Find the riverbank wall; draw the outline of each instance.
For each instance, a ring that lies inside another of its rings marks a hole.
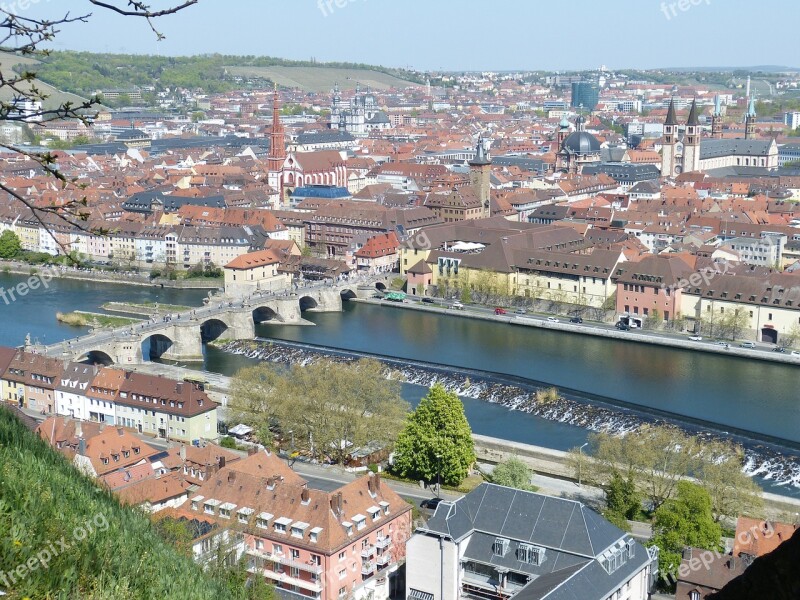
[[[184,289],[201,289],[216,290],[223,285],[221,280],[187,279],[170,280],[166,278],[151,279],[146,275],[131,273],[118,273],[93,270],[89,271],[79,270],[68,267],[39,265],[2,261],[0,265],[0,271],[16,275],[29,276],[46,271],[53,279],[67,279],[97,283],[123,284],[144,287]]]
[[[406,309],[466,318],[565,332],[574,334],[587,335],[643,344],[659,345],[683,350],[696,351],[785,364],[800,365],[800,355],[785,353],[768,352],[763,350],[743,348],[732,345],[725,347],[706,341],[694,341],[687,338],[671,337],[644,331],[624,331],[596,326],[589,323],[576,324],[562,321],[555,322],[531,316],[515,315],[499,315],[462,310],[455,310],[433,306],[408,302],[402,303],[391,303],[376,299],[354,299],[349,301],[385,306],[389,309]]]

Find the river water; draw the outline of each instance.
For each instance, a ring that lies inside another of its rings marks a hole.
[[[476,433],[564,450],[585,442],[588,429],[624,429],[637,422],[667,418],[696,431],[712,430],[723,436],[729,433],[753,449],[752,472],[782,481],[784,488],[771,490],[800,496],[800,472],[797,468],[800,443],[800,405],[797,395],[800,371],[798,367],[566,333],[360,303],[345,303],[344,313],[304,313],[316,326],[301,327],[264,324],[257,326],[258,336],[293,343],[296,362],[324,347],[399,359],[411,384],[403,384],[403,396],[415,405],[433,380],[440,380],[462,393],[468,418]],[[83,329],[60,325],[55,319],[56,311],[95,310],[105,301],[119,301],[201,305],[205,290],[177,290],[53,280],[46,290],[31,291],[26,297],[7,304],[0,300],[0,344],[21,345],[26,334],[47,344],[86,333]],[[570,400],[547,414],[540,414],[525,403],[525,394],[538,382],[559,387]],[[230,375],[254,359],[208,347],[204,369]],[[0,287],[8,289],[24,278],[0,274]],[[437,371],[425,369],[428,362],[441,366]],[[767,489],[775,486],[767,479]]]

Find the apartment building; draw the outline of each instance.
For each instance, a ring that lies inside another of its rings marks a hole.
[[[657,550],[648,549],[580,502],[485,483],[455,502],[441,502],[425,526],[418,528],[407,544],[406,597],[411,600],[509,600],[513,598],[528,600],[570,599],[593,600],[647,600],[657,568]]]

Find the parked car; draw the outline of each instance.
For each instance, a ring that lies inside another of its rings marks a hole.
[[[505,309],[498,307],[494,309],[495,316],[496,315],[503,315],[507,314],[507,311]]]
[[[702,341],[702,336],[698,335],[691,335],[690,337],[689,335],[689,340],[694,341]]]
[[[615,327],[620,330],[625,331],[626,331],[630,330],[630,326],[627,324],[621,321],[620,321],[616,323]]]
[[[420,504],[420,508],[426,509],[435,510],[438,505],[444,500],[438,496],[433,498],[425,499]]]
[[[583,323],[583,321],[582,317],[578,316],[575,316],[570,319],[571,324],[572,323],[579,323],[579,324]]]
[[[460,302],[454,302],[451,306],[453,309],[462,310],[464,309],[464,305]]]
[[[514,310],[515,314],[520,314],[522,315],[527,314],[527,310],[524,308],[518,308]]]
[[[756,346],[754,342],[747,341],[739,344],[740,348],[745,348],[754,349]]]
[[[775,352],[781,353],[785,353],[787,352],[786,348],[778,346],[777,346],[772,350]]]
[[[800,356],[800,351],[792,350],[790,354],[793,356]]]
[[[730,348],[730,344],[726,342],[722,341],[720,341],[716,343],[718,344],[716,345],[726,348]]]
[[[559,321],[560,320],[554,317],[549,317],[548,316],[547,321],[552,322],[558,323]]]
[[[423,297],[421,301],[424,303],[430,304],[434,304],[435,302],[436,301],[432,298],[428,297]]]

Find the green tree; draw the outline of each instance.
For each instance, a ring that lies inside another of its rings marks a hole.
[[[665,502],[655,513],[651,543],[659,548],[659,572],[661,577],[674,577],[681,562],[682,552],[685,547],[690,547],[709,550],[722,550],[721,542],[722,528],[713,518],[711,498],[701,486],[687,481],[683,481],[678,484],[676,497]]]
[[[5,230],[0,236],[0,258],[5,259],[10,259],[16,257],[19,253],[21,249],[21,245],[19,237],[12,230]]]
[[[645,319],[644,324],[645,329],[652,330],[656,330],[661,328],[663,324],[664,319],[662,313],[657,309],[653,309],[650,313],[649,318]]]
[[[352,450],[374,442],[386,447],[393,442],[401,428],[409,405],[400,397],[400,381],[385,379],[382,364],[374,359],[364,359],[351,363],[323,360],[304,366],[296,365],[287,370],[277,371],[272,365],[262,364],[239,371],[232,381],[230,410],[233,418],[254,428],[263,443],[269,444],[272,438],[270,429],[276,424],[284,432],[292,431],[298,450],[306,450],[312,457],[323,460],[329,458],[341,464]]]
[[[500,485],[527,491],[536,491],[538,488],[530,483],[534,471],[525,463],[517,457],[511,457],[505,461],[496,465],[492,473],[491,479],[493,483]]]
[[[403,477],[430,482],[435,481],[439,474],[442,482],[448,485],[459,485],[468,474],[476,459],[471,430],[465,415],[463,405],[456,393],[447,391],[442,385],[437,383],[430,390],[417,407],[408,417],[404,428],[397,439],[393,471]]]
[[[763,510],[763,500],[759,486],[743,471],[744,463],[744,451],[742,447],[726,441],[706,442],[702,452],[702,460],[695,475],[710,497],[715,521],[719,522],[725,516],[735,517],[742,515],[761,517]]]
[[[606,512],[618,515],[624,519],[631,520],[635,519],[641,510],[641,495],[638,491],[635,483],[633,479],[630,475],[626,478],[617,472],[614,472],[605,490],[606,506]]]
[[[220,439],[219,445],[224,448],[233,449],[237,449],[236,439],[230,436],[225,436]]]
[[[671,426],[645,426],[622,437],[603,432],[590,435],[590,457],[580,456],[578,451],[571,452],[570,463],[577,473],[582,464],[583,479],[604,487],[608,486],[616,473],[633,482],[654,510],[673,497],[679,481],[693,473],[699,467],[702,444],[699,439]]]

